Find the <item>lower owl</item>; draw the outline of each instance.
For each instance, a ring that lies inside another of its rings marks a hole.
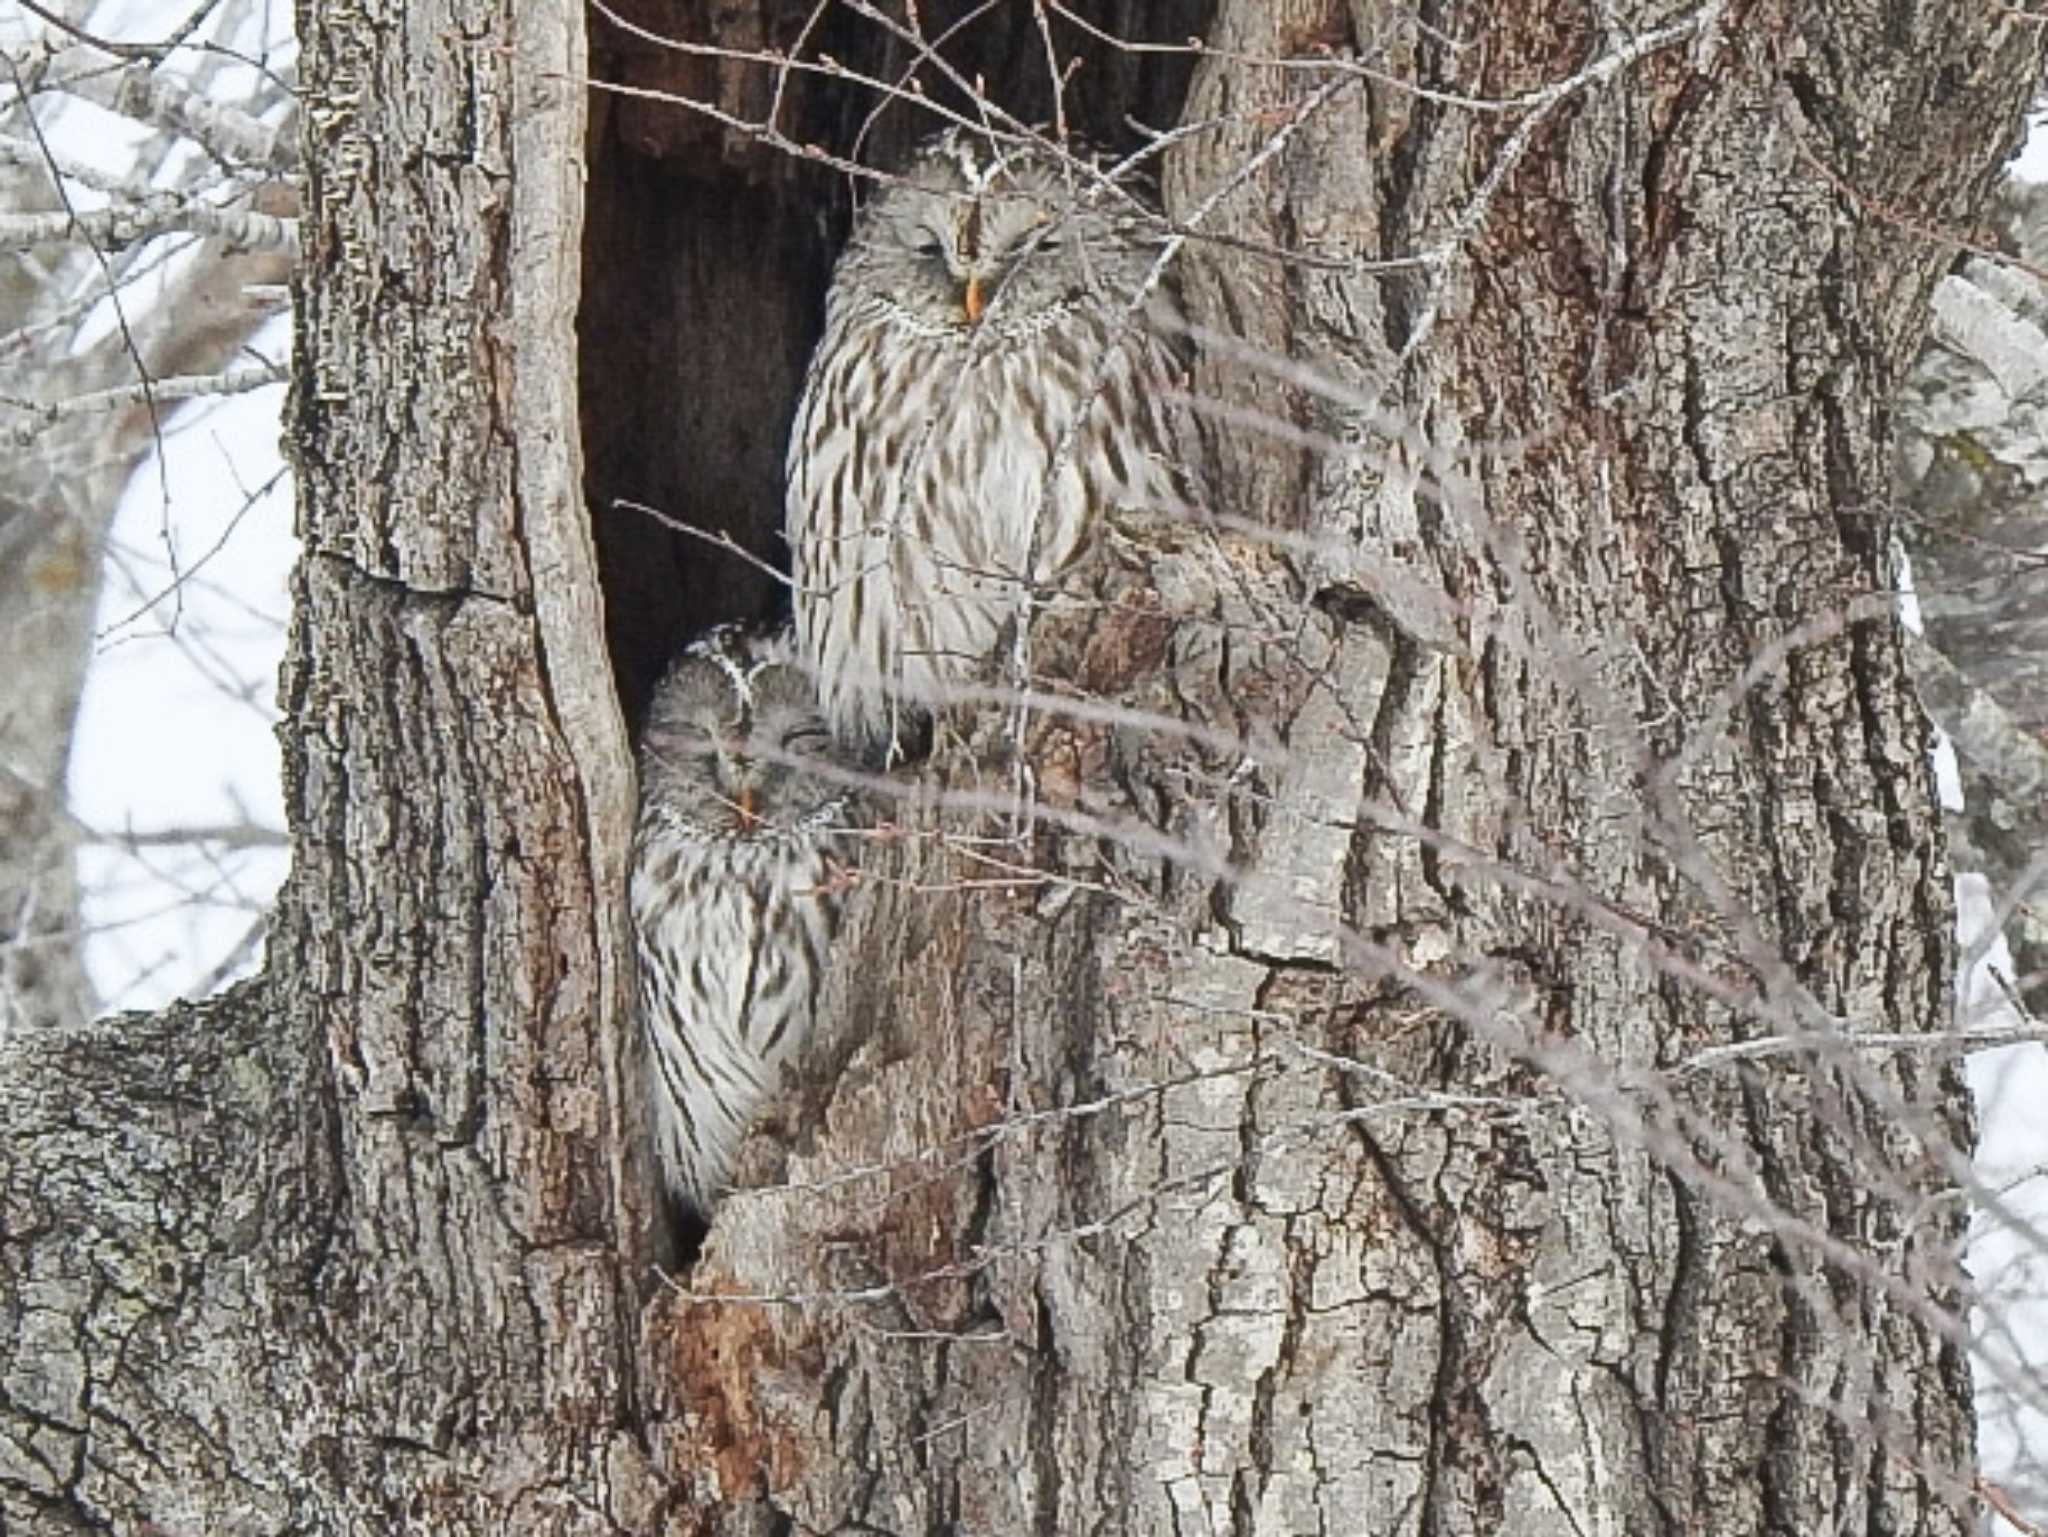
[[[665,1181],[681,1202],[708,1216],[752,1119],[776,1096],[811,1035],[837,914],[836,890],[844,871],[833,855],[849,823],[851,793],[816,770],[831,764],[832,743],[808,677],[794,664],[789,637],[726,626],[709,632],[678,660],[656,688],[639,745],[640,806],[630,885],[655,1141]]]

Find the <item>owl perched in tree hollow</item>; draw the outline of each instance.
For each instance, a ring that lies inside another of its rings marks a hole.
[[[830,762],[831,740],[805,672],[794,663],[787,632],[769,637],[727,625],[692,645],[656,687],[639,747],[640,808],[630,884],[655,1138],[664,1176],[680,1200],[707,1215],[752,1118],[777,1091],[811,1033],[835,917],[835,841],[848,824],[850,795],[805,767]]]
[[[1008,621],[1025,616],[1032,587],[1050,582],[1078,555],[1110,506],[1171,505],[1179,499],[1180,453],[1192,440],[1171,397],[1181,386],[1172,295],[1152,278],[1163,240],[1156,219],[1128,187],[1106,185],[1100,171],[1036,145],[993,141],[979,130],[953,129],[928,142],[862,212],[830,285],[824,336],[811,363],[789,448],[787,526],[795,576],[797,644],[839,740],[870,757],[895,752],[950,685],[969,681],[995,649]]]

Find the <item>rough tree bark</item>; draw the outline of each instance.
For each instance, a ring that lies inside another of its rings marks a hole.
[[[625,1213],[644,1197],[617,1097],[622,988],[616,933],[631,780],[604,656],[588,529],[577,492],[573,342],[582,93],[577,14],[534,5],[493,33],[429,6],[390,30],[353,9],[306,7],[300,17],[309,160],[292,416],[304,543],[285,678],[287,801],[298,844],[264,979],[212,1004],[8,1043],[0,1182],[0,1307],[7,1343],[0,1411],[0,1525],[11,1531],[223,1532],[586,1529],[645,1508],[631,1481],[634,1288],[649,1271]]]
[[[695,1270],[654,1297],[620,919],[631,775],[608,669],[575,431],[582,8],[302,7],[310,175],[293,410],[306,544],[283,697],[296,858],[262,980],[215,1004],[0,1047],[0,1508],[11,1531],[455,1532],[1964,1531],[1972,1429],[1949,1262],[1968,1116],[1948,1052],[1849,1052],[1845,1034],[1943,1031],[1953,982],[1946,866],[1886,585],[1886,406],[1947,253],[1874,212],[1960,228],[1984,197],[2042,61],[2023,17],[1991,7],[1492,8],[1467,22],[1315,0],[1221,0],[1184,115],[1222,125],[1175,148],[1169,202],[1201,236],[1185,253],[1195,318],[1323,382],[1204,350],[1219,524],[1150,518],[1119,529],[1030,653],[1047,687],[1085,686],[1156,722],[1040,715],[1020,745],[998,711],[905,796],[863,865],[822,1069],[789,1137],[761,1139]],[[1701,1052],[1796,1028],[1801,1051],[1703,1059]],[[1039,814],[1009,827],[1020,779]],[[717,24],[768,38],[740,5]]]

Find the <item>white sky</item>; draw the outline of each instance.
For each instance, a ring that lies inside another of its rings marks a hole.
[[[283,386],[187,406],[163,424],[161,461],[153,454],[128,487],[112,533],[93,664],[76,729],[69,779],[72,811],[99,838],[82,852],[88,971],[107,1009],[153,1008],[212,980],[224,960],[246,948],[238,973],[261,960],[252,932],[285,872],[282,848],[122,846],[119,838],[196,827],[282,830],[279,763],[273,733],[276,665],[282,654],[286,582],[294,552],[290,487],[278,448]],[[38,125],[60,152],[111,176],[131,176],[149,130],[74,97],[39,98]],[[293,56],[290,8],[280,0],[230,0],[210,17],[206,33],[241,57],[282,64]],[[237,105],[275,97],[255,68],[213,53],[179,56],[186,67],[203,56],[211,99]],[[88,24],[104,37],[152,37],[166,25],[166,10],[154,0],[111,0],[92,9]],[[250,342],[251,350],[278,360],[289,352],[289,320],[281,316]],[[183,259],[123,292],[130,311],[148,306]],[[154,184],[173,188],[196,162],[188,146],[158,166]],[[113,305],[101,303],[76,342],[80,347],[116,322]],[[107,197],[74,180],[67,194],[80,209],[104,207]]]
[[[2042,133],[2043,124],[2048,122],[2048,117],[2036,116],[2030,120],[2028,138],[2012,164],[2012,173],[2032,181],[2048,180],[2048,133]]]
[[[281,833],[280,767],[274,731],[276,670],[283,653],[287,579],[296,554],[290,484],[277,447],[282,385],[181,410],[164,435],[164,477],[153,459],[132,482],[117,519],[97,628],[97,653],[78,721],[70,778],[73,811],[101,836],[192,828],[254,827]],[[233,952],[268,905],[286,867],[283,849],[155,848],[133,850],[101,843],[83,854],[89,973],[108,1008],[154,1008],[192,988]],[[282,319],[257,338],[257,350],[280,357],[289,337]],[[259,946],[233,974],[245,973],[262,957]]]

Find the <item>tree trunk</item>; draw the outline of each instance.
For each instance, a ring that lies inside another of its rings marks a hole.
[[[656,1289],[621,917],[631,791],[575,433],[583,9],[529,4],[486,19],[420,3],[394,23],[302,7],[310,176],[292,419],[306,542],[283,698],[295,856],[263,979],[216,1005],[93,1027],[0,1059],[0,1513],[28,1532],[1516,1531],[1959,1532],[1969,1526],[1971,1424],[1952,1259],[1968,1122],[1947,1030],[1952,961],[1946,864],[1887,588],[1885,408],[1947,253],[1918,230],[1968,226],[2041,65],[2036,34],[1999,10],[1832,7],[1566,20],[1536,5],[1430,20],[1314,0],[1220,0],[1192,77],[1167,186],[1203,342],[1213,514],[1119,525],[1031,643],[1037,681],[1103,695],[1119,712],[991,714],[897,799],[863,854],[818,1068],[676,1286]],[[814,172],[713,123],[685,175],[753,186],[726,216],[792,219]],[[653,258],[585,267],[584,336],[658,282]],[[861,87],[823,75],[792,110],[837,155]],[[792,46],[783,5],[719,11],[745,46]],[[794,256],[763,282],[822,281],[823,261]]]
[[[622,893],[632,782],[604,653],[589,528],[577,490],[573,340],[583,104],[579,9],[526,6],[494,36],[428,6],[388,30],[350,9],[300,12],[309,180],[290,429],[305,544],[282,690],[294,869],[273,926],[267,975],[218,1002],[7,1045],[0,1175],[6,1368],[0,1383],[0,1529],[153,1533],[563,1531],[644,1525],[652,1483],[636,1474],[635,1319],[647,1277],[637,1125],[624,1115]]]
[[[855,925],[849,1014],[869,1029],[776,1186],[729,1205],[672,1324],[679,1396],[734,1508],[708,1529],[1041,1531],[1965,1530],[1972,1429],[1951,1259],[1969,1125],[1953,1051],[1857,1052],[1851,1034],[1940,1035],[1950,1022],[1949,896],[1926,755],[1888,601],[1886,408],[1947,250],[1913,231],[1970,225],[2039,63],[2030,34],[1849,12],[1615,19],[1611,34],[1495,10],[1469,51],[1403,33],[1392,14],[1258,3],[1223,7],[1184,119],[1225,122],[1174,160],[1172,213],[1201,232],[1186,256],[1194,317],[1243,341],[1205,354],[1221,511],[1307,540],[1295,561],[1240,531],[1147,551],[1123,604],[1170,616],[1040,639],[1041,684],[1120,682],[1124,705],[1222,736],[1053,724],[1025,741],[1042,813],[1004,854],[1029,874],[992,893],[988,817],[917,811]],[[1387,40],[1373,78],[1257,65]],[[1309,437],[1305,458],[1246,426],[1254,413]],[[1459,107],[1475,98],[1533,103],[1500,116]]]

